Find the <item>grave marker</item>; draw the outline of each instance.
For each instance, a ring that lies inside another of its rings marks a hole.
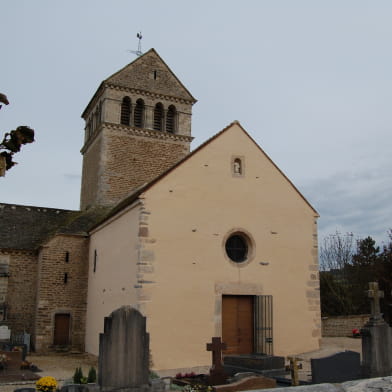
[[[0,340],[10,340],[11,332],[11,330],[6,325],[2,325],[1,327],[0,325]]]
[[[222,342],[220,337],[213,337],[211,343],[207,343],[206,347],[207,351],[212,351],[212,366],[210,370],[210,374],[209,381],[211,385],[223,384],[227,381],[227,376],[224,371],[222,361],[222,350],[225,350],[227,348],[226,343]]]
[[[294,386],[298,386],[299,384],[299,376],[298,372],[299,368],[298,365],[298,361],[301,361],[301,358],[288,356],[288,359],[290,363],[291,382],[291,385]]]
[[[87,386],[83,384],[67,384],[69,385],[62,386],[60,390],[60,392],[88,392],[89,390]]]
[[[384,296],[384,292],[379,290],[378,283],[376,282],[369,282],[369,290],[367,291],[368,297],[372,299],[371,302],[371,317],[375,320],[380,320],[382,319],[382,315],[380,309],[380,299],[385,297]]]
[[[129,306],[125,306],[113,311],[109,317],[105,317],[104,324],[104,333],[100,333],[98,382],[102,392],[108,392],[116,390],[123,392],[143,392],[149,390],[149,335],[146,331],[146,318],[142,316],[139,311]]]
[[[14,392],[36,392],[36,388],[27,387],[24,387],[20,388],[14,389]]]
[[[380,300],[383,296],[383,292],[379,291],[378,284],[377,282],[369,282],[369,289],[367,292],[368,297],[371,298],[371,311],[372,313],[370,319],[361,330],[362,340],[362,377],[380,377],[387,376],[392,374],[392,336],[391,329],[387,323],[383,320],[380,310]]]
[[[311,359],[312,383],[316,384],[323,383],[336,383],[354,380],[360,378],[361,374],[360,354],[356,352],[347,350],[327,357]]]

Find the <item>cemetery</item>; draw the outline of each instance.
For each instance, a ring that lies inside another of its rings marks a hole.
[[[149,343],[150,337],[146,329],[146,318],[137,310],[129,306],[122,307],[112,312],[104,321],[104,331],[100,336],[100,342],[98,362],[98,375],[93,365],[84,376],[82,369],[76,366],[73,378],[66,380],[58,380],[48,375],[41,376],[38,368],[27,361],[28,343],[11,343],[11,333],[5,325],[0,327],[1,340],[0,363],[0,391],[31,392],[54,392],[58,389],[62,392],[162,392],[172,390],[190,392],[226,392],[262,390],[308,391],[370,391],[374,390],[389,391],[392,386],[391,328],[383,319],[380,310],[379,302],[383,295],[376,282],[370,282],[367,294],[371,302],[371,318],[361,330],[362,353],[346,350],[322,357],[313,357],[311,353],[287,358],[270,355],[221,355],[226,346],[220,337],[213,337],[203,348],[211,353],[211,366],[208,372],[200,374],[193,372],[179,373],[163,377],[152,371],[151,366]]]

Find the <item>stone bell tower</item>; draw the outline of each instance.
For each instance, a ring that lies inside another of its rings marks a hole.
[[[110,206],[115,204],[139,187],[162,173],[189,153],[191,138],[191,118],[192,106],[196,101],[160,57],[154,49],[150,50],[102,82],[81,116],[85,121],[85,134],[84,145],[81,150],[83,157],[83,165],[81,195],[81,210],[96,206]]]

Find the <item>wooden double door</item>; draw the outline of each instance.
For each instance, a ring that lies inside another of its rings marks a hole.
[[[222,341],[227,344],[227,349],[222,353],[227,354],[250,354],[254,352],[254,296],[242,295],[224,295],[222,298]]]

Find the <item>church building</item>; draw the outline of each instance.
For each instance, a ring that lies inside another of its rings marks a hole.
[[[132,305],[146,316],[154,369],[175,369],[207,365],[211,361],[205,345],[214,336],[220,336],[227,345],[226,354],[246,354],[255,353],[290,355],[317,349],[321,335],[317,244],[317,212],[239,123],[234,121],[190,153],[192,107],[196,100],[155,51],[151,49],[101,83],[82,115],[85,122],[81,195],[81,207],[79,211],[7,204],[0,204],[0,324],[8,325],[13,333],[27,332],[31,334],[33,347],[40,352],[68,348],[98,355],[99,333],[103,332],[104,318],[122,305]]]

